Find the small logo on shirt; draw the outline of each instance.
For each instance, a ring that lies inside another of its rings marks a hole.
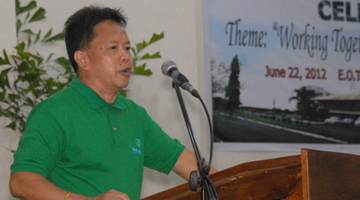
[[[132,149],[134,153],[141,156],[141,154],[142,154],[140,149],[141,147],[141,143],[140,139],[135,139],[135,145],[137,146],[132,148]]]
[[[139,148],[141,147],[141,143],[140,139],[135,139],[136,146]]]

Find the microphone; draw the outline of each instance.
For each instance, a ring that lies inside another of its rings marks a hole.
[[[165,76],[168,76],[176,80],[180,83],[180,87],[187,91],[195,97],[198,98],[200,98],[200,96],[196,89],[195,90],[191,84],[190,84],[188,79],[182,74],[180,72],[177,67],[176,63],[170,60],[168,60],[163,63],[161,68],[162,72]]]

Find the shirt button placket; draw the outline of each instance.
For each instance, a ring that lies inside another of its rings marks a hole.
[[[112,106],[108,106],[108,114],[109,126],[111,133],[113,142],[116,147],[119,144],[117,130],[116,124],[117,125],[114,120],[114,114],[115,114],[113,109]]]
[[[108,118],[110,126],[111,128],[112,126],[113,131],[116,132],[117,130],[116,126],[114,126],[112,118],[112,109],[110,105],[108,108]]]

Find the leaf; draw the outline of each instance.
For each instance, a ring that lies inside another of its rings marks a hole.
[[[3,49],[3,52],[4,58],[1,58],[0,56],[0,65],[6,65],[10,64],[7,54],[5,49]]]
[[[34,60],[31,60],[27,61],[29,65],[33,67],[33,68],[37,68],[37,66]],[[29,57],[33,55],[29,53]]]
[[[52,32],[52,27],[46,34],[42,40],[43,41],[44,41],[50,36]]]
[[[29,56],[30,56],[28,52],[24,52],[23,50],[24,50],[25,43],[22,42],[22,43],[15,47],[15,48],[17,51],[18,57],[15,57],[21,60],[28,60]],[[15,56],[14,54],[13,57]]]
[[[56,35],[44,41],[44,42],[48,42],[60,40],[64,40],[64,35],[61,31],[61,33],[59,33]]]
[[[27,47],[29,48],[31,45],[32,41],[30,35],[28,38],[28,43]]]
[[[46,18],[45,15],[46,12],[45,9],[44,10],[41,6],[34,14],[30,19],[29,22],[32,22],[39,21]]]
[[[68,74],[72,72],[72,67],[70,61],[64,57],[60,57],[56,59],[55,62],[61,66],[66,70],[65,73],[66,74]]]
[[[23,30],[22,32],[32,35],[36,35],[35,34],[31,29],[25,29],[27,30]]]
[[[4,61],[10,64],[9,61],[9,59],[7,53],[5,49],[3,49]]]
[[[38,66],[41,65],[44,59],[40,56],[38,56],[31,54],[30,56],[36,60],[37,60],[37,64]]]
[[[156,34],[154,33],[148,44],[149,45],[159,40],[164,38],[164,32],[160,33],[162,34]]]
[[[3,87],[8,86],[6,87],[10,88],[10,86],[8,78],[8,74],[11,70],[13,68],[8,68],[3,70],[2,70],[0,74],[0,87],[4,90],[5,88]]]
[[[157,58],[161,58],[160,52],[156,52],[155,54],[151,55],[148,54],[148,53],[141,57],[140,60],[153,59]]]
[[[22,23],[18,18],[17,21],[16,26],[17,34],[20,29],[22,25]]]
[[[160,34],[156,34],[154,33],[149,41],[150,42],[146,42],[144,39],[142,43],[137,43],[136,46],[136,54],[135,52],[134,54],[135,50],[133,50],[134,55],[140,54],[139,53],[140,51],[144,49],[151,44],[159,40],[164,38],[164,34],[163,32]]]
[[[64,57],[60,57],[56,59],[55,62],[60,65],[64,67],[66,67],[71,66],[70,61]]]
[[[31,98],[27,97],[25,99],[26,105],[34,105],[34,102]]]
[[[23,7],[20,7],[20,3],[19,0],[16,0],[16,15],[18,15],[24,12],[26,12],[33,9],[37,7],[37,3],[35,1],[31,1],[29,4]]]
[[[16,128],[16,121],[14,121],[12,122],[5,127],[5,128],[9,128],[13,130],[17,129]]]
[[[16,122],[14,122],[16,121],[12,122],[6,126],[5,127],[5,128],[9,128],[14,131],[15,131],[16,127]]]
[[[11,55],[11,56],[14,60],[16,63],[16,58],[18,60],[22,60],[21,57],[20,57],[16,55]]]
[[[134,66],[136,66],[136,64],[135,64],[139,59],[139,57],[137,56],[133,58]]]
[[[51,53],[46,60],[46,62],[48,62],[54,54],[55,53]]]
[[[28,12],[25,18],[24,22],[26,22],[30,16],[30,12]]]
[[[17,53],[22,54],[24,51],[26,44],[23,42],[21,43],[16,46],[15,45],[15,49],[19,52]]]
[[[136,47],[137,55],[144,47],[145,49],[146,44],[144,40],[143,43],[138,43],[137,42]]]
[[[36,33],[36,35],[35,44],[40,38],[41,34],[41,30],[40,29],[37,35]]]
[[[137,54],[137,52],[136,54],[135,48],[131,47],[131,50],[134,56],[135,58]]]
[[[20,8],[20,2],[21,1],[17,0],[15,2],[16,9],[16,13],[18,13],[18,11]]]
[[[13,153],[17,152],[15,151],[17,150],[11,150],[13,149],[6,148],[7,150]]]
[[[143,75],[148,76],[152,75],[152,71],[149,69],[145,70],[146,64],[145,62],[142,66],[134,67],[134,74],[139,75]]]
[[[17,97],[19,96],[15,94],[9,94],[8,96],[11,101],[15,101],[13,100],[18,99]],[[19,109],[19,108],[12,106],[11,106],[15,111]]]
[[[17,71],[20,73],[28,71],[29,67],[29,64],[25,62],[22,62],[19,66],[18,64]]]
[[[24,58],[22,59],[24,59],[29,62],[30,62],[29,59],[32,54],[28,52],[23,52],[21,56]]]
[[[6,92],[5,91],[1,92],[0,93],[0,102],[3,102],[4,101]],[[0,109],[0,116],[4,115],[1,113],[3,113],[2,109]],[[0,81],[0,87],[1,85],[2,84]],[[2,87],[0,88],[3,88],[3,90],[5,89]],[[1,105],[0,107],[1,108]]]
[[[0,57],[0,65],[5,65],[10,64],[4,60],[4,59]]]
[[[38,98],[42,95],[42,91],[38,89],[34,89],[36,90],[32,90],[32,92],[36,98]]]

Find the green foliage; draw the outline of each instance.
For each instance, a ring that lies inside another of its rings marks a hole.
[[[233,110],[237,110],[241,104],[240,99],[240,83],[239,78],[241,63],[239,60],[237,55],[235,55],[232,60],[231,67],[231,71],[228,85],[225,90],[226,92],[226,97],[228,97],[228,101],[227,104],[226,109],[230,111]]]
[[[131,50],[133,54],[134,58],[134,74],[141,75],[149,76],[153,74],[152,73],[150,69],[146,69],[146,63],[141,64],[143,65],[138,65],[138,62],[136,61],[141,61],[151,59],[161,58],[160,52],[159,51],[151,55],[148,53],[141,55],[140,52],[150,45],[164,38],[164,34],[163,32],[160,34],[153,34],[153,35],[149,41],[147,43],[144,39],[142,43],[138,43],[134,46],[137,48],[132,47]]]
[[[40,29],[37,33],[30,29],[26,29],[27,24],[45,19],[46,11],[42,8],[37,8],[37,4],[34,0],[22,7],[19,0],[16,0],[17,35],[18,40],[14,53],[8,53],[4,48],[3,55],[0,59],[0,115],[12,121],[5,127],[16,131],[23,132],[25,128],[25,123],[30,110],[41,101],[47,98],[54,93],[68,86],[73,76],[72,69],[69,61],[65,57],[52,58],[54,54],[50,54],[45,56],[36,51],[36,46],[44,42],[52,42],[65,39],[62,33],[52,35],[52,28],[43,36]]]
[[[160,52],[159,51],[151,55],[148,53],[142,54],[142,50],[143,50],[150,45],[164,38],[164,34],[163,32],[159,34],[154,33],[150,39],[151,40],[147,41],[143,40],[143,42],[137,43],[136,42],[135,47],[131,47],[132,55],[133,53],[134,63],[134,67],[133,74],[136,75],[141,75],[148,76],[152,75],[152,71],[151,70],[146,68],[146,62],[139,64],[140,61],[145,61],[145,60],[161,58]],[[127,91],[126,89],[122,89],[119,93],[124,96],[126,96]]]
[[[305,86],[298,89],[293,90],[297,94],[294,96],[289,98],[289,102],[293,100],[297,100],[297,111],[304,119],[311,120],[318,120],[319,118],[323,118],[324,114],[326,116],[327,111],[320,108],[318,104],[315,103],[317,102],[310,100],[316,96],[314,90],[308,90]]]
[[[53,58],[53,52],[48,55],[40,54],[36,49],[36,45],[40,45],[44,43],[49,43],[64,39],[63,33],[52,34],[52,27],[43,35],[42,30],[34,31],[32,29],[26,28],[27,24],[37,22],[46,18],[46,11],[42,7],[38,8],[36,1],[30,1],[26,6],[21,6],[20,0],[15,0],[16,6],[16,18],[17,44],[14,48],[14,53],[8,53],[4,48],[2,57],[0,57],[0,117],[6,117],[12,121],[5,127],[21,133],[25,130],[25,126],[26,120],[32,108],[45,99],[56,92],[70,85],[72,79],[74,75],[71,65],[68,59],[64,57]],[[146,68],[146,62],[138,66],[138,61],[145,61],[149,59],[161,58],[160,51],[150,55],[149,53],[143,54],[144,49],[155,42],[164,38],[164,33],[159,34],[154,34],[149,41],[145,41],[138,43],[131,49],[134,57],[134,75],[142,75],[149,76],[152,74],[151,70]],[[120,94],[126,96],[127,90],[121,90]]]

